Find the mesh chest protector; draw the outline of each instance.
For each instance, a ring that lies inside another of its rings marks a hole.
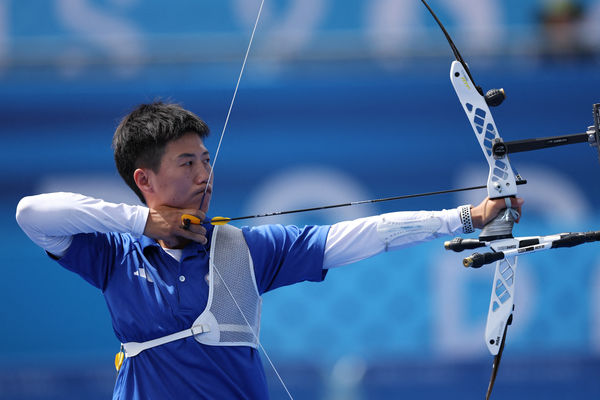
[[[206,309],[197,319],[194,324],[206,324],[210,327],[210,331],[194,337],[202,344],[227,346],[236,345],[243,345],[257,348],[260,325],[261,300],[256,284],[252,259],[241,230],[227,225],[214,227],[210,256],[209,283],[209,295]]]
[[[241,230],[232,226],[224,225],[214,227],[211,245],[208,279],[209,291],[206,308],[194,322],[191,328],[170,335],[144,342],[130,342],[123,344],[126,357],[132,357],[144,350],[176,340],[192,336],[199,342],[206,345],[221,346],[248,346],[257,349],[260,326],[261,300],[256,284],[252,259]]]

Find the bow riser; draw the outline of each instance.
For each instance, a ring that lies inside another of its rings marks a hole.
[[[492,152],[492,147],[494,143],[501,140],[491,113],[485,99],[478,91],[460,62],[454,61],[451,66],[450,73],[450,78],[453,86],[474,131],[489,166],[489,172],[487,184],[488,196],[492,198],[499,198],[517,195],[517,190],[515,175],[507,156],[495,158]]]
[[[451,64],[450,73],[450,79],[462,106],[468,118],[489,166],[489,172],[487,186],[489,198],[500,198],[517,195],[517,186],[515,176],[507,156],[495,158],[492,152],[492,148],[495,143],[501,140],[491,113],[485,99],[479,92],[460,62],[455,61]],[[514,295],[515,270],[517,263],[517,257],[512,257],[496,262],[495,274],[493,284],[486,325],[485,338],[488,349],[492,355],[497,355],[504,336],[507,322],[513,310]],[[489,246],[494,250],[502,248],[514,248],[518,246],[518,240],[512,239],[512,223],[507,223],[508,215],[503,214],[490,224],[506,227],[501,233],[503,237],[511,236],[509,238],[493,241]],[[495,231],[494,227],[490,226],[491,230]]]

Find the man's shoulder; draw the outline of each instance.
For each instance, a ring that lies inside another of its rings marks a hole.
[[[272,240],[286,235],[288,230],[294,231],[298,228],[292,225],[286,226],[278,224],[268,224],[270,225],[246,226],[240,228],[248,242],[248,239],[261,241],[262,240]]]
[[[298,245],[303,242],[312,242],[316,240],[325,240],[329,226],[311,225],[301,227],[294,225],[270,224],[250,227],[245,227],[241,228],[245,238],[249,246],[270,243],[284,245],[291,245],[294,243]]]

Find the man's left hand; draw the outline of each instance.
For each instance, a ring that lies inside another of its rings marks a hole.
[[[480,229],[497,216],[500,211],[506,208],[505,198],[497,199],[491,199],[486,197],[479,205],[471,208],[471,214],[472,222],[474,227]],[[516,209],[519,215],[515,222],[519,222],[521,214],[521,208],[524,202],[522,198],[514,197],[510,199],[512,208]]]

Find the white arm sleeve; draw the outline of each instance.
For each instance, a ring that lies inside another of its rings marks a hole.
[[[388,250],[393,250],[427,241],[446,235],[454,234],[463,228],[458,209],[431,211],[396,212],[349,221],[341,222],[331,226],[327,238],[324,256],[324,270],[362,260]]]
[[[72,236],[79,233],[106,232],[115,232],[130,233],[136,236],[141,236],[144,230],[149,211],[147,207],[112,203],[78,194],[72,193],[59,192],[26,197],[21,200],[17,206],[16,217],[18,224],[31,240],[51,254],[60,257],[64,255],[72,242]]]

